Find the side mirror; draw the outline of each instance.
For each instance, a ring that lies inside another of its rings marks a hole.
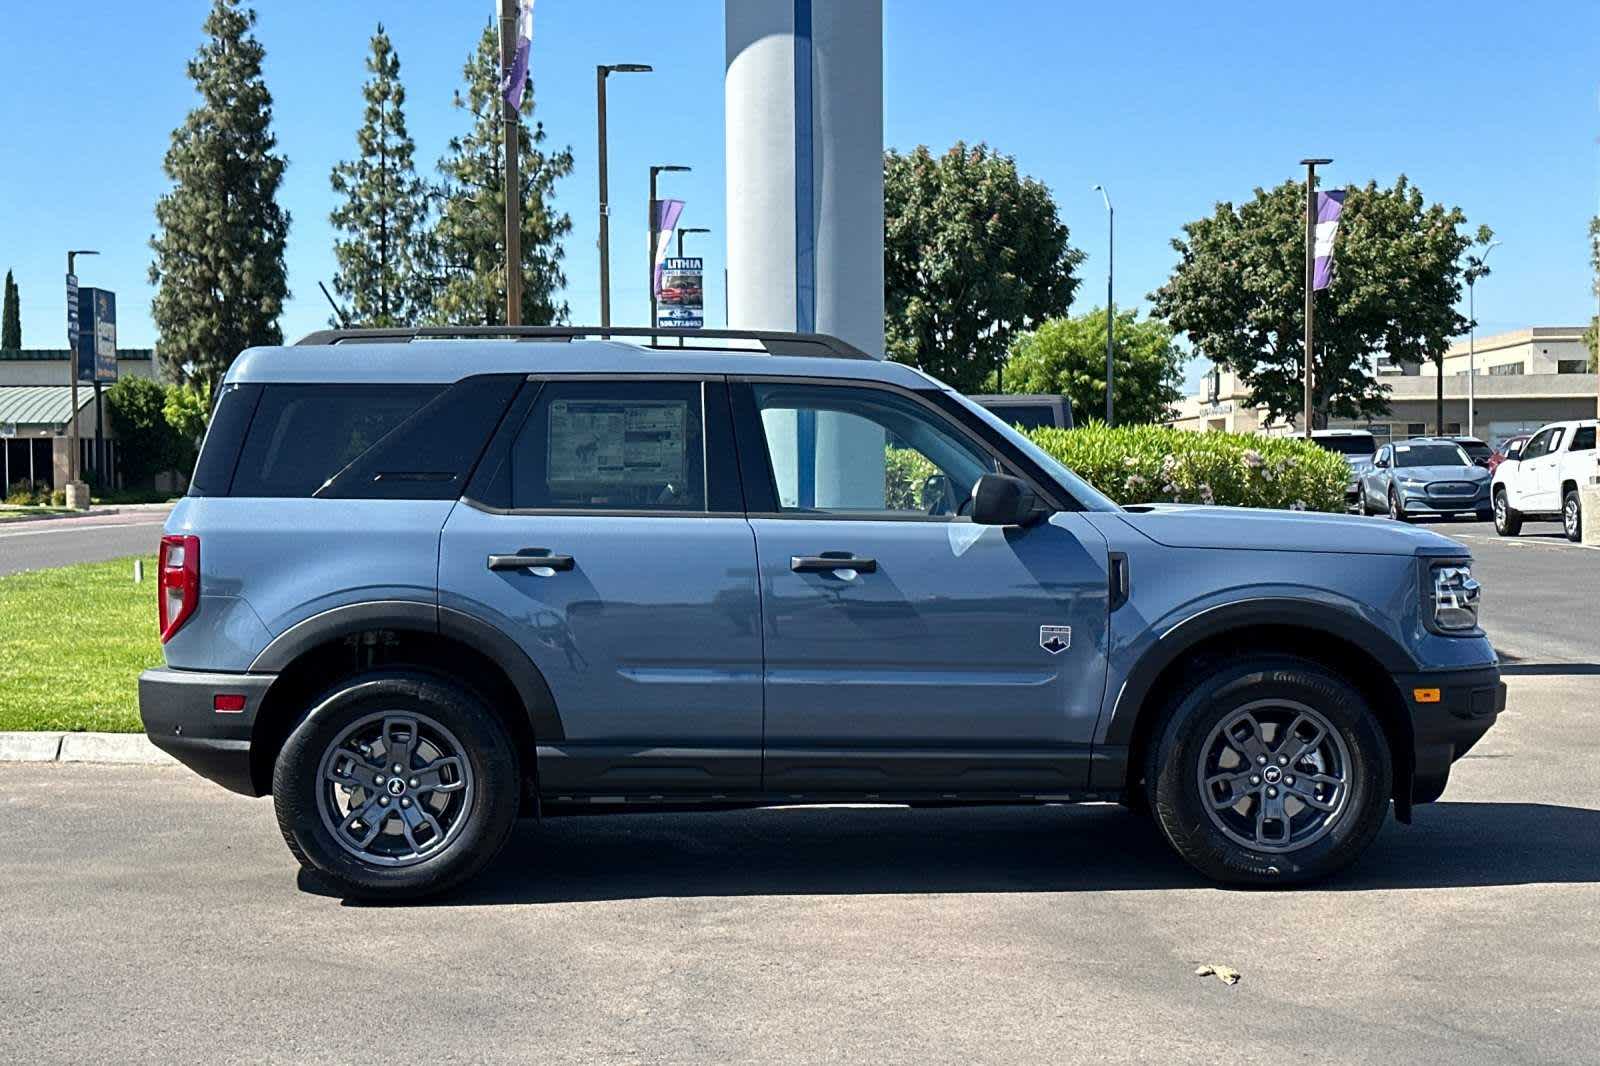
[[[1005,526],[1026,524],[1034,514],[1036,499],[1032,490],[1020,479],[1000,474],[985,474],[978,479],[972,490],[971,519],[975,524]]]

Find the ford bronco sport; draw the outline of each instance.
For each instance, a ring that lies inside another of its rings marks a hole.
[[[443,891],[477,873],[504,845],[519,815],[851,801],[926,805],[1119,801],[1146,813],[1179,855],[1208,876],[1237,884],[1300,883],[1346,867],[1372,842],[1392,806],[1399,821],[1443,791],[1451,766],[1494,722],[1505,701],[1465,548],[1429,531],[1353,516],[1113,503],[991,414],[920,372],[818,335],[624,329],[508,329],[335,331],[241,354],[225,378],[187,497],[173,511],[160,544],[159,620],[166,665],[140,677],[140,706],[150,739],[200,773],[245,796],[270,795],[293,855],[348,895],[394,898]]]

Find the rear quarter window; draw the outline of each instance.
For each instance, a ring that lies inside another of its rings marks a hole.
[[[232,482],[230,495],[250,497],[310,497],[329,480],[443,391],[439,385],[335,385],[266,385],[253,417]]]

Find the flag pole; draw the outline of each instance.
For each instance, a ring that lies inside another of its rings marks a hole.
[[[1304,365],[1303,372],[1304,394],[1304,437],[1310,440],[1313,430],[1314,403],[1313,399],[1314,351],[1314,316],[1315,244],[1317,217],[1315,183],[1315,169],[1318,164],[1330,164],[1332,159],[1308,158],[1300,161],[1307,167],[1306,188],[1306,227],[1305,240],[1306,262],[1304,310]]]
[[[506,325],[521,325],[522,295],[522,259],[520,233],[521,213],[519,164],[520,150],[520,128],[519,105],[523,86],[511,84],[517,76],[518,28],[518,0],[500,0],[499,20],[501,61],[504,157],[503,168],[504,190],[504,237],[506,280]]]

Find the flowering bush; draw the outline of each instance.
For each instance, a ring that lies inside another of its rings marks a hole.
[[[1278,437],[1270,438],[1213,432],[1197,433],[1147,425],[1109,428],[1098,422],[1070,430],[1046,428],[1029,431],[1031,440],[1118,503],[1173,502],[1336,512],[1345,510],[1344,491],[1351,474],[1343,457],[1300,438]]]

